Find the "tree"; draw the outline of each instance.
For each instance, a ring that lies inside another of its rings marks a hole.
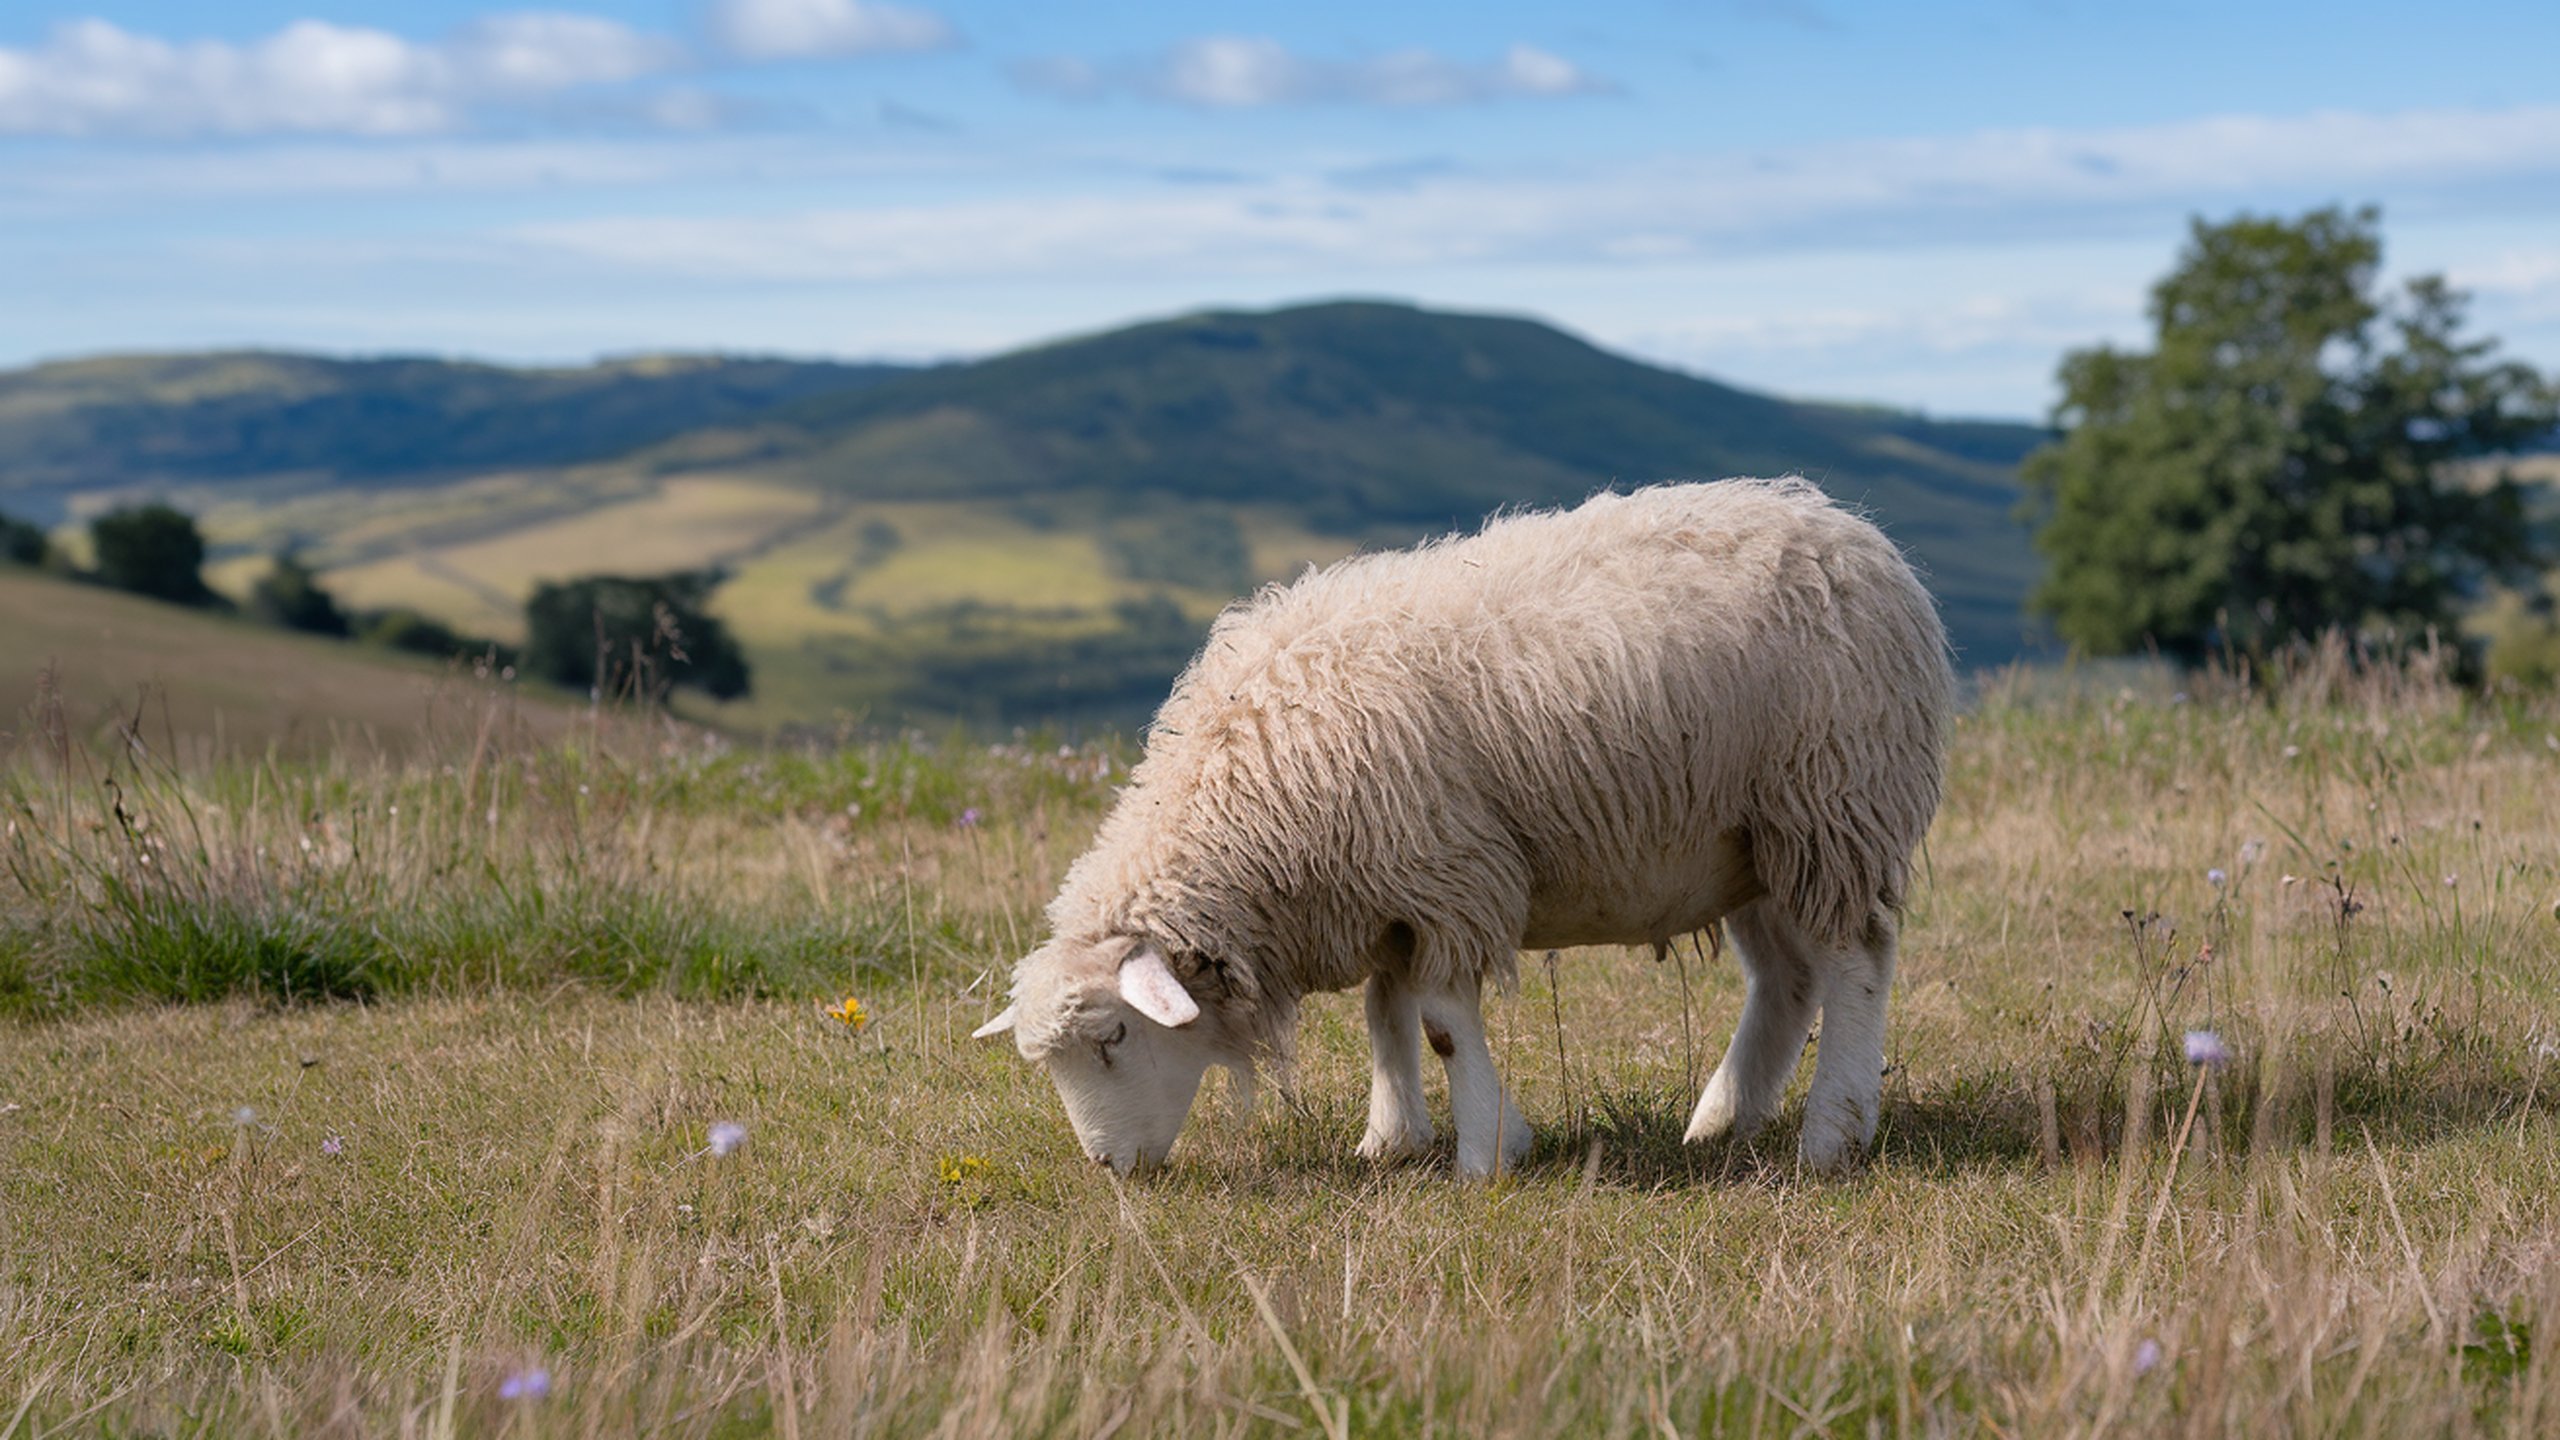
[[[2186,250],[2151,295],[2157,346],[2147,355],[2102,347],[2070,353],[2059,369],[2058,440],[2030,456],[2022,472],[2049,572],[2030,605],[2053,617],[2063,637],[2099,653],[2122,653],[2149,645],[2191,662],[2224,645],[2254,654],[2333,625],[2362,633],[2452,631],[2458,612],[2493,580],[2525,577],[2535,556],[2519,490],[2508,475],[2460,475],[2454,462],[2510,450],[2554,425],[2553,393],[2527,366],[2493,360],[2495,340],[2462,338],[2465,298],[2436,276],[2412,280],[2395,295],[2378,295],[2379,213],[2325,208],[2293,221],[2245,216],[2220,225],[2196,221]]]
[[[743,652],[719,620],[704,609],[709,593],[722,577],[715,570],[650,577],[599,576],[539,586],[528,603],[524,668],[530,673],[566,685],[608,695],[630,695],[655,701],[672,685],[691,686],[723,701],[749,693],[750,674]]]
[[[290,548],[275,554],[269,573],[253,586],[249,607],[252,613],[276,625],[318,634],[343,637],[351,634],[351,622],[330,593],[319,584],[316,573]]]
[[[113,510],[94,519],[90,525],[97,577],[109,586],[184,605],[211,606],[222,602],[206,585],[200,575],[206,548],[193,518],[163,502]]]
[[[32,567],[44,565],[49,553],[47,534],[40,526],[0,513],[0,562]]]

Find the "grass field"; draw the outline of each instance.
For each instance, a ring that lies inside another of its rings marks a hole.
[[[1356,996],[1311,1004],[1294,1081],[1250,1119],[1208,1096],[1165,1174],[1124,1183],[1081,1159],[1050,1088],[1006,1048],[967,1041],[1129,756],[1115,747],[866,745],[819,752],[497,745],[411,766],[351,759],[170,772],[23,748],[0,774],[0,1327],[0,1434],[2030,1435],[2548,1433],[2560,1419],[2560,704],[2469,699],[2422,677],[2311,675],[2276,699],[2018,683],[1993,689],[1964,721],[1907,928],[1877,1156],[1840,1180],[1796,1171],[1791,1120],[1755,1143],[1684,1148],[1676,1137],[1740,1001],[1730,964],[1599,951],[1531,960],[1491,1017],[1498,1057],[1541,1137],[1527,1168],[1493,1187],[1454,1184],[1446,1158],[1378,1170],[1355,1160],[1367,1072]],[[2221,1035],[2233,1063],[2192,1069],[2179,1052],[2189,1029]],[[820,1012],[850,994],[867,1010],[859,1029]]]

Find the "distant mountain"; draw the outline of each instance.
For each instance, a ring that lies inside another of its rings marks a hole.
[[[703,356],[625,358],[576,368],[530,369],[419,358],[340,359],[244,351],[86,358],[0,373],[0,506],[15,492],[50,497],[101,487],[180,486],[287,477],[369,484],[493,469],[551,466],[612,457],[698,427],[730,424],[820,393],[853,389],[907,372],[904,367]]]
[[[2037,426],[1989,421],[1944,422],[1882,409],[1786,401],[1633,361],[1531,320],[1433,312],[1391,303],[1339,302],[1256,313],[1214,312],[1154,323],[808,397],[747,426],[681,437],[659,448],[655,462],[677,468],[714,460],[743,462],[869,500],[1003,500],[1070,495],[1284,506],[1315,531],[1387,541],[1467,524],[1504,505],[1571,503],[1598,489],[1672,479],[1803,473],[1840,498],[1868,507],[1926,567],[1968,661],[1993,664],[2017,656],[2028,634],[2021,602],[2039,567],[2013,514],[2018,461],[2046,437]]]
[[[1513,506],[1573,503],[1596,490],[1673,479],[1801,473],[1872,514],[1922,565],[1966,664],[2003,663],[2034,643],[2021,606],[2039,566],[2015,518],[2017,462],[2046,437],[2034,426],[1779,399],[1627,359],[1530,320],[1351,302],[1193,315],[930,369],[708,358],[628,360],[569,370],[244,353],[99,359],[0,374],[0,509],[51,521],[101,495],[163,490],[206,515],[219,585],[240,593],[278,547],[296,547],[352,605],[413,607],[476,634],[511,635],[534,583],[567,575],[719,566],[730,576],[713,601],[749,649],[757,695],[715,718],[757,728],[855,718],[1125,724],[1145,716],[1220,605],[1247,587],[1364,547],[1403,543]]]

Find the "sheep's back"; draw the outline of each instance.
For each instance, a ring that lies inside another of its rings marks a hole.
[[[1662,856],[1705,852],[1727,831],[1747,831],[1761,882],[1826,937],[1853,938],[1876,904],[1899,901],[1906,862],[1937,803],[1939,745],[1952,682],[1936,612],[1901,556],[1879,532],[1800,481],[1733,481],[1601,496],[1572,511],[1504,516],[1472,535],[1344,562],[1231,609],[1160,714],[1131,796],[1190,838],[1156,837],[1197,869],[1233,869],[1242,888],[1401,887],[1401,894],[1329,896],[1334,908],[1419,903],[1463,945],[1516,944],[1538,893],[1598,894],[1640,910],[1646,897],[1609,891],[1658,883]],[[1202,844],[1243,853],[1202,857]]]

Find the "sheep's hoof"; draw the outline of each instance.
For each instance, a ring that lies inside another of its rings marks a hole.
[[[1502,1127],[1497,1148],[1470,1146],[1461,1141],[1454,1168],[1459,1178],[1470,1181],[1489,1181],[1499,1174],[1514,1171],[1526,1160],[1534,1146],[1534,1133],[1525,1119],[1515,1116]],[[1494,1150],[1492,1154],[1480,1153],[1484,1150]]]
[[[1737,1107],[1734,1096],[1728,1088],[1711,1082],[1694,1111],[1683,1137],[1684,1143],[1701,1144],[1730,1136],[1738,1141],[1749,1139],[1765,1126],[1769,1117],[1762,1114],[1744,1114]]]
[[[1859,1167],[1866,1160],[1872,1141],[1872,1131],[1862,1134],[1845,1127],[1809,1123],[1800,1141],[1799,1158],[1806,1168],[1817,1173],[1834,1175],[1846,1173]]]
[[[1428,1151],[1434,1141],[1434,1133],[1428,1122],[1398,1130],[1383,1130],[1371,1128],[1356,1149],[1359,1156],[1370,1161],[1388,1162],[1412,1157]]]

